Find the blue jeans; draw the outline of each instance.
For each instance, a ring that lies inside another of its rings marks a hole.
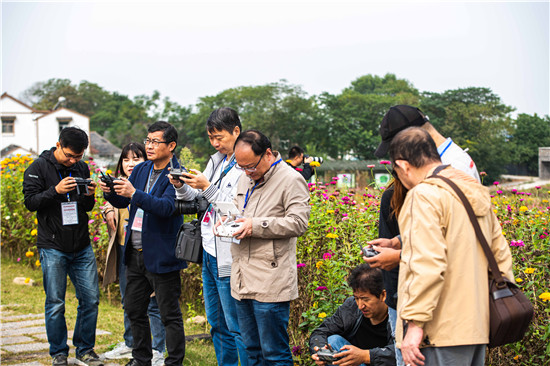
[[[293,359],[289,344],[289,338],[287,330],[289,318],[289,302],[269,303],[265,303],[249,299],[244,299],[240,301],[236,301],[239,326],[248,357],[248,365],[293,365]]]
[[[396,309],[394,309],[388,306],[388,320],[390,323],[392,333],[392,337],[395,339],[396,326],[397,318],[397,314]],[[404,363],[401,352],[399,348],[395,347],[396,365],[397,366],[404,366]]]
[[[351,343],[340,335],[332,335],[328,337],[327,341],[330,345],[334,351],[340,351],[341,348],[345,345],[351,345]],[[363,364],[357,365],[360,366],[365,366],[365,364],[361,363]]]
[[[217,259],[203,250],[202,276],[206,315],[211,328],[211,333],[218,363],[219,365],[238,366],[240,357],[241,362],[241,366],[247,366],[247,356],[245,346],[239,330],[239,326],[237,317],[236,300],[231,296],[230,277],[218,278]]]
[[[67,327],[65,319],[65,298],[68,274],[74,286],[78,302],[77,315],[73,339],[73,343],[76,347],[76,355],[81,356],[93,349],[95,344],[95,337],[98,312],[99,296],[98,279],[96,261],[92,246],[88,245],[85,249],[75,253],[66,253],[53,249],[39,248],[40,261],[43,273],[43,284],[46,295],[45,308],[45,322],[48,340],[50,347],[49,352],[52,357],[59,354],[69,355],[69,348],[67,341]]]
[[[161,320],[161,316],[156,297],[151,297],[148,308],[148,314],[152,336],[152,348],[162,353],[165,351],[165,330]],[[125,293],[127,280],[126,277],[126,266],[122,262],[122,256],[123,250],[119,245],[119,254],[117,257],[119,261],[119,284],[122,304],[124,304]],[[124,333],[123,337],[127,347],[133,348],[133,338],[131,330],[130,321],[126,311],[124,311]]]

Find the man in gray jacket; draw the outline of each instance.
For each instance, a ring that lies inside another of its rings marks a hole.
[[[237,300],[237,312],[240,330],[245,344],[249,365],[293,365],[287,330],[290,306],[290,301],[298,297],[296,254],[297,237],[303,234],[307,229],[310,210],[307,184],[301,175],[282,161],[280,154],[272,150],[271,143],[267,137],[257,130],[249,130],[244,132],[237,138],[235,146],[235,157],[240,169],[245,172],[239,180],[234,202],[244,217],[237,220],[242,223],[242,227],[235,235],[241,244],[233,244],[231,249],[233,260],[231,275],[231,294]]]

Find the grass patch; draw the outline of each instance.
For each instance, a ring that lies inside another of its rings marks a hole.
[[[40,269],[34,269],[24,264],[15,262],[9,259],[1,258],[1,305],[16,305],[3,308],[3,316],[44,313],[44,306],[45,296],[42,279],[42,273]],[[95,349],[98,354],[106,352],[121,340],[124,329],[123,322],[123,311],[117,296],[112,296],[109,301],[105,292],[101,291],[97,328],[112,333],[108,335],[100,335],[96,337],[96,345]],[[211,340],[198,340],[187,343],[184,365],[217,365],[214,349]],[[26,354],[17,354],[6,352],[2,354],[2,364],[11,364],[23,362],[37,361],[46,364],[51,364],[51,359],[47,351],[38,353]],[[68,280],[66,299],[65,313],[68,329],[74,329],[78,303],[72,283]],[[209,331],[205,325],[198,325],[184,322],[186,335],[208,333]],[[35,282],[34,286],[17,285],[12,282],[15,277],[32,278]],[[113,363],[126,364],[129,360],[113,360]],[[184,303],[182,307],[182,312],[186,318],[187,307]],[[69,344],[71,348],[71,355],[74,356],[74,348],[69,340]]]

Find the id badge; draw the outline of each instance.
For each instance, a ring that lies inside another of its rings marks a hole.
[[[211,219],[211,212],[209,211],[207,212],[206,212],[203,218],[202,223],[204,225],[208,225]]]
[[[67,225],[74,225],[78,224],[78,211],[77,204],[76,200],[71,202],[62,202],[61,204],[62,216],[62,223],[64,226]]]
[[[131,230],[137,231],[141,232],[142,230],[143,221],[144,211],[141,209],[137,209],[132,225]]]

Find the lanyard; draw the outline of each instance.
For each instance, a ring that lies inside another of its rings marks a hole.
[[[243,208],[243,212],[245,208],[246,209],[248,202],[251,196],[255,189],[260,183],[260,181],[258,181],[254,186],[251,191],[248,188],[245,198],[245,203]],[[276,165],[282,161],[282,159],[279,159],[270,166],[270,168]]]
[[[221,173],[219,178],[218,179],[214,184],[214,185],[218,184],[218,189],[221,185],[221,182],[222,180],[227,174],[236,164],[236,160],[233,155],[232,159],[230,160],[228,165],[225,169],[224,171],[223,166],[223,164],[227,158],[227,154],[223,159],[221,167],[222,173]]]
[[[66,194],[67,196],[67,201],[71,202],[70,201],[70,199],[68,191]],[[62,177],[60,172],[59,171],[58,169],[58,173],[59,175],[61,180],[63,180],[63,177]],[[69,176],[72,177],[71,171],[70,173],[69,171]]]
[[[452,140],[450,140],[448,144],[444,149],[444,150],[439,154],[441,158],[443,155],[451,145],[452,144]]]

